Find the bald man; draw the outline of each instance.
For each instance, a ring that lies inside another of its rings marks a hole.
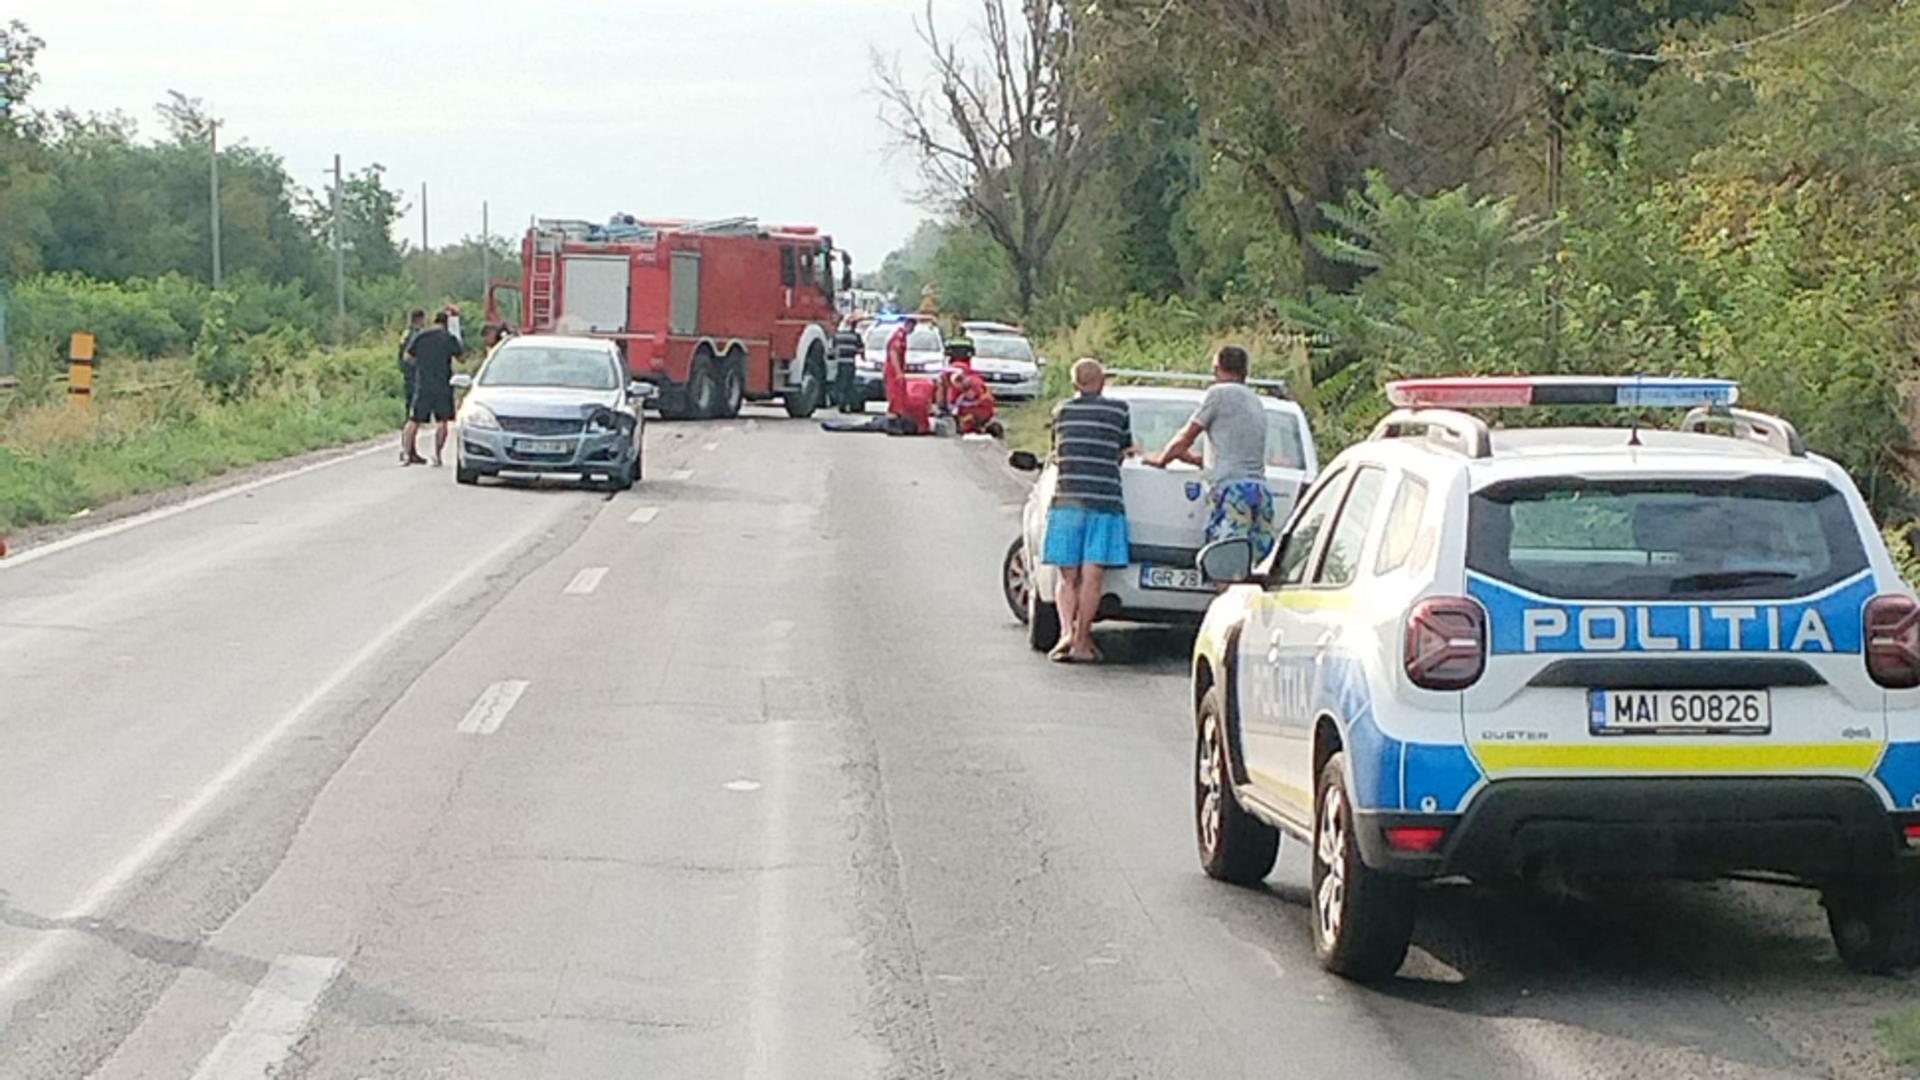
[[[1059,662],[1092,662],[1101,658],[1090,634],[1103,597],[1104,569],[1128,566],[1130,557],[1120,465],[1134,443],[1127,403],[1103,395],[1105,372],[1099,361],[1086,357],[1074,363],[1072,374],[1076,395],[1055,408],[1053,427],[1057,482],[1048,514],[1042,561],[1060,570],[1057,598],[1063,637],[1049,657]]]

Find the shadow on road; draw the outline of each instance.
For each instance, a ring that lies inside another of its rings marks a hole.
[[[196,941],[159,935],[99,918],[59,919],[37,915],[14,906],[4,891],[0,891],[0,925],[41,933],[64,931],[79,933],[115,949],[129,959],[170,969],[174,976],[187,969],[195,969],[239,985],[256,986],[270,969],[271,962]],[[427,1028],[444,1040],[491,1048],[528,1049],[540,1045],[530,1040],[451,1017],[419,1010],[397,996],[342,974],[322,998],[319,1011],[371,1026],[407,1025]],[[16,1006],[15,1019],[53,1015],[53,1011],[39,1006],[35,1001]],[[14,1024],[0,1024],[0,1028],[15,1028],[7,1033],[9,1042],[34,1037]],[[37,995],[43,999],[64,993],[57,981],[42,988]],[[83,1003],[88,1008],[124,1007],[125,1001],[117,1000]],[[102,986],[110,980],[83,979],[82,992]]]

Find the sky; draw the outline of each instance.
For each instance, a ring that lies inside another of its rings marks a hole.
[[[153,108],[171,89],[199,99],[224,125],[221,136],[277,152],[298,184],[319,187],[337,152],[348,171],[376,162],[410,203],[399,237],[420,243],[420,184],[427,183],[431,241],[435,246],[480,233],[485,201],[493,233],[517,236],[532,216],[603,220],[618,211],[657,217],[759,217],[764,223],[819,225],[870,270],[928,214],[913,202],[913,163],[888,147],[868,60],[874,46],[924,73],[910,32],[923,0],[204,0],[7,0],[3,17],[21,19],[44,41],[37,106],[128,113],[149,136],[162,130]],[[941,0],[956,21],[971,3]]]

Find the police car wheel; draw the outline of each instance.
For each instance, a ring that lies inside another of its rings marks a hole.
[[[1025,625],[1029,619],[1028,594],[1033,586],[1024,548],[1024,539],[1016,537],[1010,546],[1003,561],[1003,594],[1010,609],[1018,621]]]
[[[1215,686],[1202,698],[1197,727],[1195,755],[1195,814],[1197,847],[1203,871],[1215,879],[1248,886],[1259,884],[1273,870],[1281,841],[1279,831],[1253,817],[1240,806],[1232,788],[1224,698],[1220,687]]]
[[[1354,837],[1354,817],[1344,774],[1344,753],[1335,753],[1322,770],[1315,820],[1311,880],[1315,956],[1325,970],[1358,981],[1376,981],[1393,975],[1403,962],[1411,941],[1415,907],[1413,882],[1380,873],[1365,865]]]
[[[1864,878],[1826,886],[1821,899],[1827,911],[1830,931],[1843,963],[1856,972],[1881,975],[1920,965],[1920,875],[1908,874],[1900,877]]]
[[[1047,652],[1053,649],[1061,640],[1061,629],[1059,612],[1057,606],[1040,600],[1038,588],[1029,588],[1027,605],[1028,613],[1027,623],[1028,643],[1034,651]]]

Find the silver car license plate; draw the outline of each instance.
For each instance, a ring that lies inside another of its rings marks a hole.
[[[1157,566],[1142,566],[1140,574],[1141,588],[1149,589],[1191,591],[1206,591],[1207,586],[1201,572],[1196,568],[1188,568]]]
[[[1588,691],[1589,730],[1596,735],[1673,734],[1765,734],[1771,731],[1770,693],[1765,690],[1595,690]]]
[[[568,442],[557,440],[517,439],[513,445],[516,452],[524,454],[546,455],[567,454],[571,448]]]

